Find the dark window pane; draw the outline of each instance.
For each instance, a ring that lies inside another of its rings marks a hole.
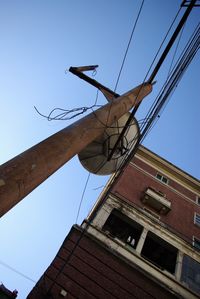
[[[184,282],[184,286],[185,285],[192,290],[199,294],[200,294],[200,263],[194,260],[190,257],[186,255],[184,255],[183,260],[181,277],[181,281]]]
[[[173,246],[159,237],[154,234],[150,232],[148,232],[143,248],[141,253],[143,257],[151,262],[163,270],[167,270],[169,272],[173,274],[175,273],[176,260],[177,256],[177,249]]]
[[[118,211],[115,208],[109,216],[102,229],[110,235],[115,238],[117,238],[124,242],[129,244],[134,248],[136,248],[138,242],[141,234],[142,232],[143,227],[139,224],[125,215]]]
[[[193,245],[196,249],[200,250],[200,239],[197,239],[195,236],[193,240]]]
[[[162,178],[163,177],[159,174],[157,174],[156,176],[160,181]]]
[[[156,178],[163,182],[163,183],[168,184],[168,179],[162,175],[158,173],[156,174]]]
[[[163,176],[162,181],[167,184],[168,183],[168,179],[164,177]]]

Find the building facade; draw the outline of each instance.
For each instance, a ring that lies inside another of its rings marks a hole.
[[[73,226],[52,263],[28,296],[27,299],[54,298],[150,298],[181,298],[196,299],[200,297],[200,182],[196,179],[144,147],[140,146],[135,156],[115,180],[111,178],[88,217],[81,226]]]

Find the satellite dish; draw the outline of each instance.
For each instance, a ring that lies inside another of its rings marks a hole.
[[[139,127],[137,122],[135,118],[133,118],[127,130],[115,151],[111,159],[108,162],[108,158],[122,130],[130,115],[129,111],[128,113],[124,114],[121,118],[110,127],[105,130],[104,134],[100,136],[83,149],[78,155],[80,161],[84,168],[86,168],[89,172],[100,175],[108,175],[113,173],[118,169],[125,157],[133,148],[137,141],[139,137]]]

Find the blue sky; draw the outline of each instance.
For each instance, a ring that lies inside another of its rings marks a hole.
[[[24,1],[0,0],[0,36],[1,40],[0,57],[0,93],[1,103],[0,136],[1,140],[0,163],[3,163],[71,123],[72,121],[48,121],[37,114],[34,109],[35,105],[42,113],[47,114],[55,107],[70,109],[77,107],[90,106],[95,102],[96,89],[66,71],[71,66],[98,64],[99,66],[95,79],[112,89],[114,89],[126,48],[141,2],[140,0],[108,1],[91,0],[57,1],[34,0]],[[24,299],[35,283],[1,265],[5,263],[35,281],[37,281],[52,260],[69,230],[76,220],[78,207],[88,174],[75,156],[74,158],[42,184],[14,208],[1,218],[0,225],[1,244],[0,249],[0,280],[11,290],[15,289],[19,291],[18,299]],[[199,131],[199,110],[200,58],[197,54],[175,91],[159,120],[146,138],[143,144],[156,153],[195,177],[200,178],[199,155],[200,150]],[[181,0],[146,0],[130,46],[126,61],[118,85],[117,92],[121,94],[141,83],[181,3]],[[91,175],[78,220],[79,224],[87,215],[109,177]],[[156,77],[157,82],[152,93],[142,104],[137,115],[138,120],[146,116],[146,112],[157,95],[167,75],[174,51],[174,46]],[[195,8],[189,17],[181,39],[176,58],[178,57],[185,44],[199,21],[199,8]],[[107,103],[103,96],[99,96],[98,104]],[[185,9],[181,9],[181,16]]]

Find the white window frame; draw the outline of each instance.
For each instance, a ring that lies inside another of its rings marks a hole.
[[[200,227],[200,214],[199,214],[195,212],[194,215],[194,224]]]
[[[158,172],[156,175],[156,179],[163,183],[167,185],[169,184],[169,179],[163,175]],[[163,179],[167,180],[167,182],[164,182]],[[159,176],[162,178],[158,178],[158,174]]]
[[[196,204],[199,205],[200,205],[200,196],[198,195],[196,195]]]

